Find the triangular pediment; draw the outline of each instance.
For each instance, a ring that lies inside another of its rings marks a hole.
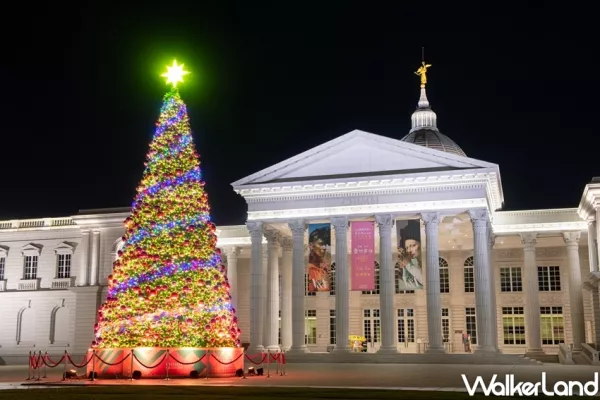
[[[68,242],[62,242],[53,248],[56,253],[73,253],[75,249],[76,244],[72,244]]]
[[[448,153],[358,130],[355,130],[261,171],[233,183],[234,188],[242,186],[282,182],[300,182],[341,178],[416,174],[420,173],[488,168],[497,168],[497,165],[474,159]]]
[[[9,248],[8,246],[0,245],[0,258],[8,256]]]
[[[35,253],[39,254],[40,253],[43,246],[39,244],[32,243],[28,243],[22,247],[22,252],[25,253]]]

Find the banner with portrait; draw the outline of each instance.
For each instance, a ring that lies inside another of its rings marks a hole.
[[[308,241],[309,249],[307,273],[308,277],[308,292],[328,292],[331,288],[330,282],[331,262],[331,225],[328,223],[321,223],[317,224],[309,224],[308,229]]]
[[[357,221],[351,223],[351,269],[352,273],[351,286],[351,291],[370,291],[375,289],[375,230],[373,221]]]
[[[418,290],[423,289],[424,285],[421,251],[421,222],[418,218],[408,220],[396,220],[397,246],[397,258],[396,267],[398,271],[396,275],[398,290]]]

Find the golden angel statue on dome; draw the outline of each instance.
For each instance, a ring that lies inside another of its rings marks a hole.
[[[417,75],[421,77],[421,87],[424,88],[427,82],[427,78],[426,73],[427,73],[427,69],[432,66],[431,64],[427,64],[423,61],[421,66],[419,68],[415,73]]]

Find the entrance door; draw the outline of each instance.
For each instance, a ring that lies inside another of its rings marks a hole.
[[[367,352],[375,352],[379,349],[381,340],[380,309],[363,309],[363,334],[366,339],[367,343]]]
[[[414,309],[410,308],[405,309],[397,309],[397,344],[398,350],[402,353],[417,353],[418,349],[415,336],[416,331]]]

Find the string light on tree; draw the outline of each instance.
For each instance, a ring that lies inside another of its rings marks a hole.
[[[154,136],[147,155],[144,173],[133,202],[131,215],[125,220],[125,233],[122,238],[124,245],[118,253],[119,258],[114,264],[112,274],[108,276],[108,297],[98,312],[98,322],[95,326],[94,348],[166,347],[172,348],[240,347],[240,332],[236,313],[231,304],[230,288],[216,243],[215,225],[211,222],[208,198],[204,188],[199,158],[194,146],[186,107],[176,86],[188,72],[174,61],[163,76],[173,87],[164,97]]]

